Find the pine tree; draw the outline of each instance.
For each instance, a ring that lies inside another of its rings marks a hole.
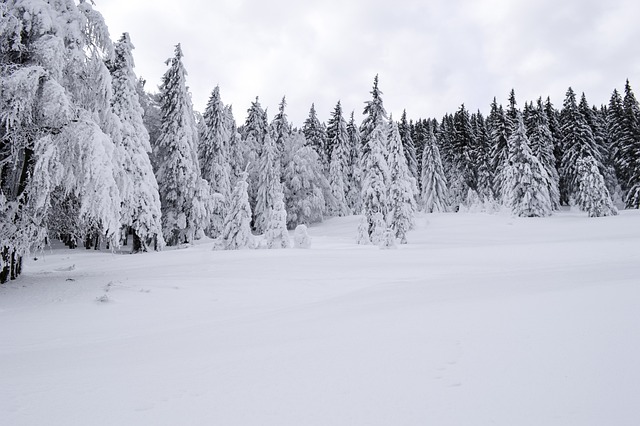
[[[472,161],[476,166],[476,179],[477,191],[479,199],[483,201],[488,201],[493,199],[493,176],[491,166],[491,145],[489,132],[487,128],[486,121],[480,111],[471,115],[471,125],[474,144],[471,151],[473,157]]]
[[[363,209],[369,224],[369,234],[371,241],[376,245],[379,241],[379,235],[374,237],[379,227],[377,223],[378,219],[376,215],[380,215],[384,219],[388,212],[389,208],[388,204],[387,185],[389,178],[389,170],[386,158],[384,127],[379,124],[371,133],[368,137],[368,148],[367,162],[365,166],[364,178],[362,188]]]
[[[604,179],[599,170],[596,160],[588,156],[579,159],[577,166],[579,177],[579,187],[576,199],[578,206],[589,214],[589,217],[600,217],[604,216],[617,215],[617,210],[613,204],[609,192],[606,187]]]
[[[162,133],[154,149],[157,166],[156,176],[158,181],[162,208],[163,234],[168,245],[192,242],[201,230],[207,227],[208,217],[202,215],[203,207],[208,201],[208,191],[202,189],[207,182],[201,182],[200,171],[197,155],[197,131],[191,101],[186,85],[186,71],[182,62],[182,51],[179,44],[175,47],[175,56],[167,61],[169,68],[164,75],[160,86],[162,119]]]
[[[363,113],[365,117],[361,126],[360,133],[360,137],[362,146],[361,155],[361,163],[363,166],[367,164],[368,160],[368,156],[371,149],[370,141],[376,128],[384,129],[388,120],[386,111],[384,108],[382,97],[382,92],[378,87],[378,75],[376,75],[374,79],[373,88],[371,92],[372,98],[370,101],[366,101]],[[382,145],[385,146],[386,142]]]
[[[503,109],[502,105],[498,106],[496,99],[494,97],[491,107],[491,111],[487,120],[490,139],[491,150],[490,157],[491,159],[490,164],[494,173],[493,190],[496,195],[500,194],[501,181],[504,168],[508,165],[508,141],[509,123]]]
[[[292,132],[291,124],[289,124],[285,110],[287,104],[284,96],[279,105],[278,115],[277,113],[269,126],[271,127],[272,138],[275,142],[279,156],[279,161],[282,162],[282,158],[284,154],[285,146],[287,144],[287,140],[290,136]]]
[[[252,215],[248,197],[248,182],[247,184],[248,174],[242,171],[232,193],[229,209],[225,221],[225,225],[220,240],[224,249],[231,250],[253,248],[254,242],[254,238],[251,232],[251,228],[250,224]]]
[[[403,110],[400,122],[397,124],[406,158],[407,166],[410,174],[416,181],[419,179],[416,149],[411,133],[411,129],[408,120],[407,122],[406,110]]]
[[[243,158],[242,169],[248,171],[249,196],[250,204],[255,214],[258,210],[256,205],[259,174],[259,158],[265,142],[265,138],[269,131],[266,112],[262,107],[257,96],[255,101],[247,111],[247,117],[244,125],[241,130],[242,143],[241,144],[241,150]]]
[[[514,215],[524,217],[533,217],[550,216],[552,209],[552,205],[548,190],[549,184],[549,178],[545,169],[538,159],[531,152],[522,117],[519,112],[516,117],[516,126],[509,139],[509,164],[505,170],[503,187],[502,191],[504,204],[509,207]]]
[[[310,109],[308,118],[305,121],[302,130],[305,136],[308,145],[314,149],[322,162],[323,168],[328,170],[329,161],[329,157],[327,149],[327,135],[324,127],[319,120],[317,116],[314,103],[312,104]]]
[[[111,67],[113,90],[113,96],[111,100],[111,107],[121,123],[119,147],[122,153],[121,159],[123,172],[120,176],[119,183],[121,199],[121,224],[132,228],[134,235],[133,252],[144,251],[151,246],[158,248],[164,246],[164,240],[162,235],[161,208],[158,186],[149,157],[151,150],[148,133],[144,125],[136,88],[138,83],[133,68],[132,45],[128,33],[124,33],[115,47],[115,57]]]
[[[330,135],[329,146],[333,147],[329,169],[329,182],[335,203],[331,206],[329,206],[328,213],[333,216],[345,216],[351,213],[347,203],[346,195],[349,185],[349,171],[351,151],[346,123],[342,115],[342,110],[340,102],[338,102],[329,121],[327,134]]]
[[[275,194],[273,206],[270,210],[269,219],[266,230],[265,235],[266,244],[267,248],[271,249],[290,248],[290,241],[286,223],[286,212],[282,192],[279,191]]]
[[[569,199],[575,195],[578,189],[578,182],[577,163],[580,158],[588,156],[592,157],[601,165],[601,155],[590,127],[585,117],[580,111],[576,102],[575,94],[571,88],[568,88],[561,115],[562,145],[564,151],[561,164],[561,169],[559,170],[561,199]]]
[[[551,200],[553,210],[558,210],[560,206],[559,176],[556,168],[554,150],[554,140],[549,125],[548,117],[545,111],[541,98],[539,98],[535,107],[531,106],[528,110],[528,116],[525,125],[529,129],[528,135],[532,152],[538,159],[546,171],[549,178],[549,185],[548,189]]]
[[[431,127],[422,129],[426,132],[424,150],[422,156],[421,197],[423,210],[428,213],[435,212],[444,212],[448,210],[448,201],[449,197],[445,174],[443,168],[436,140]]]
[[[388,166],[389,168],[389,203],[390,207],[389,216],[389,226],[393,230],[394,236],[400,239],[402,244],[407,244],[406,233],[413,228],[416,208],[416,204],[414,196],[414,179],[409,172],[403,147],[397,123],[391,121],[389,127],[387,139],[389,148]]]
[[[361,197],[362,183],[364,172],[364,168],[362,163],[361,152],[362,147],[359,130],[355,122],[354,113],[352,110],[349,122],[347,126],[348,143],[350,152],[348,166],[348,183],[345,196],[347,202],[347,206],[355,213],[361,213],[362,209],[362,201]]]
[[[619,143],[619,157],[622,168],[626,173],[626,179],[625,186],[628,190],[625,196],[625,203],[628,208],[640,208],[640,105],[635,96],[627,79],[625,86],[625,95],[623,101],[623,122],[624,132]]]
[[[278,153],[274,142],[268,133],[264,139],[264,144],[259,158],[258,177],[256,195],[256,203],[254,224],[256,231],[260,234],[266,232],[269,221],[269,213],[274,208],[275,202],[278,196],[282,191],[280,163],[278,160]]]
[[[293,229],[300,224],[309,224],[322,221],[325,207],[325,193],[329,187],[328,181],[324,175],[321,162],[315,149],[307,145],[303,133],[295,132],[289,140],[289,145],[285,147],[285,160],[283,174],[283,178],[287,219],[287,228]]]
[[[0,159],[0,283],[17,277],[21,271],[21,257],[45,242],[51,196],[57,189],[76,198],[78,205],[78,220],[85,224],[97,224],[106,239],[116,246],[120,224],[120,206],[119,191],[114,178],[116,167],[112,155],[115,148],[109,129],[103,127],[105,116],[110,116],[114,125],[119,123],[110,108],[111,80],[103,59],[113,60],[114,51],[101,15],[87,1],[77,5],[70,1],[50,2],[35,0],[9,0],[0,4],[0,122],[1,126]]]
[[[222,230],[231,192],[231,167],[229,159],[229,151],[231,126],[228,115],[220,95],[219,87],[217,85],[212,92],[203,115],[198,148],[198,158],[202,177],[209,183],[211,192],[214,194],[209,226],[206,231],[210,237],[215,238],[220,235]]]

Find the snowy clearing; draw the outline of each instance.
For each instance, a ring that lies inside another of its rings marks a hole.
[[[23,277],[0,287],[0,419],[2,425],[244,425],[640,425],[640,211],[622,210],[620,216],[591,219],[583,213],[564,212],[545,219],[515,219],[504,215],[470,214],[419,215],[417,228],[408,234],[409,244],[392,251],[354,244],[359,217],[337,218],[309,228],[311,249],[212,251],[210,241],[182,249],[136,255],[61,249],[44,252],[26,263]]]

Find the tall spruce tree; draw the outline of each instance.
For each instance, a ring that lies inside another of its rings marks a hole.
[[[407,119],[406,110],[403,110],[400,122],[398,124],[398,128],[402,142],[403,147],[409,172],[413,178],[417,181],[419,178],[418,164],[417,160],[416,147],[413,139],[411,135],[411,129]]]
[[[264,139],[264,144],[259,158],[257,187],[256,196],[256,207],[254,213],[254,226],[257,232],[261,234],[267,230],[270,218],[270,212],[274,208],[276,198],[282,191],[280,163],[276,145],[271,137],[268,133]]]
[[[561,200],[568,200],[576,195],[578,188],[578,182],[577,163],[580,158],[588,156],[592,157],[601,164],[601,156],[592,131],[585,117],[580,110],[576,101],[575,92],[569,87],[566,96],[561,114],[561,123],[563,154],[561,165],[559,172],[560,178],[560,188]]]
[[[495,97],[491,105],[491,110],[487,120],[489,134],[491,147],[491,167],[494,173],[493,190],[496,195],[500,194],[501,181],[504,168],[508,165],[508,143],[509,123],[503,109],[502,105],[498,105]]]
[[[359,130],[354,117],[354,113],[352,110],[347,126],[347,130],[349,150],[348,175],[348,184],[345,195],[348,207],[355,213],[361,213],[362,207],[361,191],[362,187],[362,181],[364,173],[364,166],[362,162],[361,154],[362,147]]]
[[[198,148],[198,157],[202,176],[209,184],[215,200],[210,219],[210,226],[207,227],[208,235],[214,238],[218,236],[222,230],[231,193],[231,167],[229,159],[229,148],[231,136],[231,127],[226,109],[221,99],[219,87],[217,85],[212,92],[203,115]]]
[[[436,140],[431,126],[424,126],[421,131],[426,132],[424,148],[422,156],[421,195],[422,208],[426,213],[439,212],[444,212],[448,210],[449,201],[449,197],[446,179],[441,160]]]
[[[513,215],[524,217],[535,217],[550,216],[552,209],[552,203],[548,192],[549,178],[545,169],[541,163],[531,151],[526,133],[522,117],[519,112],[516,117],[516,125],[509,139],[509,162],[503,174],[504,180],[502,194],[503,203],[510,208]]]
[[[143,123],[142,110],[138,98],[137,87],[138,81],[133,70],[134,64],[132,55],[133,45],[130,40],[128,33],[124,33],[115,46],[115,56],[111,66],[113,93],[111,107],[121,123],[120,135],[117,144],[121,151],[122,172],[120,175],[119,184],[121,199],[121,223],[133,230],[133,252],[145,251],[150,247],[161,248],[164,244],[161,219],[161,207],[158,187],[149,156],[151,149],[148,133]]]
[[[347,128],[347,125],[343,117],[341,103],[338,101],[328,123],[329,146],[334,147],[330,157],[329,174],[329,181],[334,202],[328,209],[329,214],[333,216],[344,216],[351,213],[347,201],[347,194],[350,178],[349,173],[351,150]]]
[[[633,92],[628,79],[625,85],[625,94],[623,100],[623,120],[624,132],[619,143],[619,155],[623,170],[625,170],[627,177],[626,186],[628,189],[625,196],[625,203],[628,208],[640,208],[640,106]]]
[[[617,211],[611,199],[609,192],[606,187],[603,176],[600,172],[597,162],[593,157],[587,156],[579,159],[577,166],[579,178],[579,187],[576,197],[577,205],[591,217],[598,217],[616,215]]]
[[[415,195],[415,180],[409,171],[397,123],[391,120],[387,137],[389,154],[388,158],[389,176],[389,202],[390,210],[388,216],[388,222],[389,226],[393,231],[396,238],[400,239],[401,244],[407,244],[406,233],[413,228],[416,208]]]
[[[250,224],[252,215],[248,197],[248,173],[242,171],[233,190],[222,234],[219,238],[223,249],[232,250],[253,248],[254,242],[254,238],[251,232],[251,228]]]
[[[163,234],[168,245],[192,242],[208,224],[205,205],[209,202],[207,184],[201,177],[197,153],[197,132],[191,99],[186,86],[186,71],[182,62],[183,54],[179,43],[175,48],[175,56],[167,61],[169,68],[164,74],[160,88],[162,120],[162,133],[153,149],[157,164],[156,176],[158,181],[162,208]]]
[[[327,135],[325,127],[318,119],[314,104],[312,104],[309,113],[308,117],[305,121],[302,130],[305,136],[308,145],[314,149],[322,162],[324,169],[328,169],[329,159],[327,148]]]

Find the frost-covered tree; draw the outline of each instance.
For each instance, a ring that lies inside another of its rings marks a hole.
[[[292,132],[292,129],[285,112],[286,105],[287,105],[285,97],[283,97],[280,103],[278,112],[274,117],[270,125],[272,138],[275,142],[279,155],[279,161],[282,162],[282,158],[284,155],[285,145],[287,144],[287,140],[290,136]]]
[[[265,138],[269,131],[266,111],[262,107],[257,96],[255,101],[247,111],[247,117],[244,125],[241,130],[242,139],[241,148],[243,159],[242,170],[248,170],[249,197],[250,203],[254,212],[256,209],[256,204],[259,174],[259,158],[265,142]]]
[[[435,212],[445,212],[448,210],[449,198],[447,184],[436,140],[431,127],[425,127],[421,130],[426,133],[424,149],[422,156],[421,179],[421,200],[423,210],[428,213]]]
[[[419,180],[417,156],[416,153],[416,147],[412,137],[410,125],[407,119],[406,110],[403,110],[400,122],[398,124],[398,128],[405,154],[408,169],[411,176],[417,181]]]
[[[356,240],[356,244],[363,245],[371,245],[371,240],[369,234],[369,224],[366,216],[362,216],[361,220],[359,222],[357,230]]]
[[[248,173],[242,172],[233,190],[227,215],[225,219],[225,223],[222,234],[219,238],[221,244],[221,248],[231,250],[253,248],[254,242],[250,224],[252,215],[248,197]]]
[[[149,156],[151,149],[148,134],[143,122],[142,109],[139,102],[137,88],[138,81],[133,70],[134,64],[132,54],[133,47],[128,34],[124,33],[115,46],[115,55],[111,68],[113,80],[113,96],[111,102],[112,109],[121,122],[120,136],[115,146],[120,149],[122,169],[118,181],[121,198],[121,222],[124,226],[131,227],[133,234],[133,251],[146,251],[148,247],[162,247],[164,243],[161,219],[161,207],[158,187]]]
[[[377,228],[376,222],[376,218],[378,214],[385,218],[389,209],[387,186],[389,179],[389,170],[386,158],[386,148],[385,150],[386,139],[384,131],[385,126],[381,124],[375,127],[368,137],[368,150],[367,161],[365,166],[362,190],[363,209],[369,224],[369,233],[372,243],[377,244],[379,240],[373,238]]]
[[[502,105],[498,105],[495,97],[491,105],[491,110],[487,120],[491,148],[490,157],[490,164],[493,171],[494,180],[493,185],[494,194],[499,194],[501,185],[501,178],[503,169],[508,165],[508,144],[509,122],[503,109]]]
[[[531,151],[521,115],[518,113],[516,117],[516,125],[508,141],[509,145],[509,155],[508,164],[503,173],[502,199],[504,204],[509,207],[514,215],[524,217],[537,217],[550,216],[552,209],[552,203],[548,192],[549,178],[545,169],[538,159]]]
[[[182,62],[182,51],[179,44],[175,48],[175,56],[167,61],[169,68],[164,74],[160,88],[162,120],[162,133],[154,149],[157,166],[156,175],[159,186],[162,209],[163,234],[168,245],[192,242],[202,230],[208,226],[208,218],[204,210],[209,201],[209,191],[203,188],[208,185],[201,177],[197,153],[198,137],[191,99],[186,86],[186,71]]]
[[[576,198],[577,205],[591,217],[597,217],[617,215],[617,210],[612,201],[609,192],[606,187],[604,179],[599,170],[597,162],[591,157],[583,157],[578,160],[577,166],[579,178],[579,186]]]
[[[288,144],[285,148],[285,163],[283,169],[283,178],[288,229],[293,229],[300,224],[309,224],[322,221],[325,207],[325,194],[329,188],[328,181],[324,175],[321,161],[315,149],[307,145],[304,134],[297,132],[292,134]]]
[[[210,222],[206,230],[209,236],[216,238],[222,230],[231,192],[231,178],[232,172],[229,157],[229,148],[232,128],[227,111],[221,99],[219,87],[217,85],[212,92],[203,115],[199,135],[198,156],[202,178],[209,183],[212,194],[212,203],[213,209],[210,215]]]
[[[342,108],[340,102],[338,102],[333,112],[328,124],[329,146],[332,147],[331,157],[329,168],[329,181],[331,189],[333,203],[328,208],[329,215],[334,216],[344,216],[350,214],[346,196],[349,185],[349,173],[351,150],[346,123],[342,115]]]
[[[394,236],[400,239],[401,244],[407,244],[406,233],[413,228],[416,208],[416,204],[414,196],[414,179],[409,172],[403,147],[397,123],[391,121],[389,127],[387,139],[388,143],[389,156],[387,161],[389,170],[389,205],[388,224],[394,233]]]
[[[368,156],[371,149],[370,141],[374,132],[378,127],[378,131],[385,128],[388,119],[386,111],[383,104],[382,93],[378,86],[378,74],[374,79],[372,91],[371,90],[372,99],[365,102],[365,107],[363,113],[365,117],[360,129],[360,137],[362,146],[361,157],[361,165],[366,165],[368,161]],[[379,137],[378,133],[375,137]],[[383,145],[386,146],[386,141]]]
[[[275,193],[273,204],[270,210],[269,219],[266,230],[265,235],[266,244],[267,248],[271,249],[290,248],[290,241],[287,229],[286,211],[285,208],[282,190]]]
[[[549,185],[548,189],[552,204],[552,208],[556,210],[560,208],[559,176],[556,167],[556,163],[554,153],[554,141],[553,136],[549,127],[549,122],[541,98],[539,98],[535,107],[530,107],[525,126],[528,128],[528,136],[532,152],[538,159],[547,172],[549,179]]]
[[[585,117],[578,107],[575,94],[572,88],[568,88],[561,115],[561,124],[563,155],[559,172],[560,176],[560,188],[561,198],[568,200],[576,195],[578,188],[578,181],[577,164],[579,159],[585,157],[590,156],[594,158],[601,168],[602,162],[602,157],[592,131]]]
[[[268,133],[264,138],[264,142],[258,162],[258,176],[256,192],[256,207],[254,213],[254,226],[258,234],[262,234],[267,230],[270,212],[274,207],[276,199],[282,191],[282,185],[280,179],[281,174],[279,158],[276,145]]]
[[[640,106],[631,88],[631,86],[627,79],[625,86],[625,94],[623,100],[623,131],[618,146],[620,164],[626,178],[625,185],[628,189],[625,196],[625,202],[627,207],[636,209],[640,208]]]
[[[314,104],[312,104],[309,113],[308,117],[305,121],[302,130],[305,136],[308,145],[314,149],[322,162],[324,168],[328,169],[329,159],[326,130],[323,124],[318,119]]]
[[[311,244],[311,238],[308,234],[307,226],[303,224],[299,224],[295,229],[294,234],[294,248],[306,249],[310,248]]]
[[[117,236],[120,225],[120,194],[114,178],[114,145],[110,134],[117,132],[118,120],[110,110],[111,79],[103,59],[113,59],[113,49],[106,26],[100,14],[86,1],[77,5],[72,1],[7,0],[0,5],[0,282],[16,277],[20,272],[22,256],[44,243],[53,191],[58,190],[77,199],[79,205],[78,216],[79,222],[96,224],[105,238],[117,246]],[[108,130],[105,125],[107,116],[112,123]]]
[[[348,170],[348,187],[345,196],[348,207],[355,213],[360,213],[362,209],[361,191],[362,187],[363,171],[363,166],[361,159],[361,144],[360,133],[354,118],[354,113],[352,110],[349,122],[347,125],[348,143],[350,148],[350,152]]]

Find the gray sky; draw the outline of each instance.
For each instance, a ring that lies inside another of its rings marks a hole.
[[[181,42],[195,109],[203,111],[212,89],[219,83],[223,102],[233,104],[237,124],[243,123],[250,103],[258,96],[272,119],[283,95],[287,97],[289,120],[301,127],[313,101],[321,121],[326,121],[338,100],[342,101],[346,117],[353,109],[359,122],[375,73],[379,75],[386,110],[398,118],[405,107],[409,118],[441,117],[445,112],[455,112],[463,102],[469,110],[487,112],[494,96],[505,105],[511,87],[515,89],[519,106],[540,96],[550,96],[556,106],[561,106],[567,87],[572,86],[577,93],[585,92],[591,104],[607,103],[613,88],[622,89],[626,77],[640,94],[640,3],[636,0],[400,0],[326,0],[311,2],[300,0],[95,0],[97,9],[103,14],[114,40],[127,30],[135,47],[136,74],[147,79],[147,88],[156,91],[166,67],[164,61],[173,55],[174,45]]]

